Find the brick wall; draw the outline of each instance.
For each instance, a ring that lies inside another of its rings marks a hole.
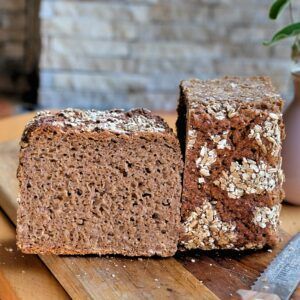
[[[17,97],[22,97],[29,101],[34,101],[34,92],[36,89],[37,79],[38,55],[39,48],[38,27],[38,17],[39,1],[35,0],[1,0],[0,3],[0,93]]]
[[[178,83],[181,79],[193,77],[210,78],[226,74],[246,75],[265,74],[270,75],[284,94],[288,89],[290,64],[289,57],[289,48],[282,44],[275,48],[266,48],[261,45],[262,40],[270,37],[274,31],[288,20],[284,16],[276,25],[267,19],[268,9],[271,1],[261,0],[246,1],[240,0],[126,0],[97,1],[87,0],[42,0],[40,15],[41,19],[42,50],[40,65],[40,104],[49,107],[70,106],[103,108],[144,106],[153,109],[162,109],[173,110],[176,104]],[[22,50],[18,44],[7,44],[13,48],[17,57],[21,55]]]

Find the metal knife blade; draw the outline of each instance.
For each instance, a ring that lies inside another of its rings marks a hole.
[[[289,299],[292,294],[296,288],[300,280],[300,233],[299,233],[293,237],[285,247],[274,259],[267,268],[256,281],[252,287],[251,286],[252,291],[275,294],[279,296],[281,300]]]

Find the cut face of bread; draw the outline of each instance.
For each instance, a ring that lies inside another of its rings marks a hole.
[[[181,172],[182,166],[179,144],[171,129],[158,117],[154,116],[145,110],[134,110],[126,113],[122,111],[111,111],[103,112],[74,110],[68,109],[55,114],[45,112],[36,117],[27,127],[22,138],[18,174],[20,186],[20,196],[17,223],[17,235],[18,245],[24,253],[80,254],[119,254],[131,256],[171,256],[176,252],[179,235],[180,221]]]
[[[277,242],[280,205],[284,194],[282,188],[283,176],[281,168],[281,147],[284,131],[281,110],[283,102],[268,78],[262,77],[239,78],[235,77],[226,77],[220,79],[207,81],[195,79],[181,82],[181,95],[178,110],[179,115],[177,123],[177,129],[185,157],[182,205],[182,217],[184,229],[180,244],[187,249],[194,249],[199,248],[204,250],[219,249],[244,249],[261,248],[266,244],[273,245]]]

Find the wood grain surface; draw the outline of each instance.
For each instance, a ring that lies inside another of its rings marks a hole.
[[[53,277],[48,269],[44,265],[38,257],[34,255],[25,255],[16,249],[15,228],[12,223],[6,222],[6,218],[0,209],[0,299],[19,299],[28,300],[37,299],[37,290],[42,295],[44,300],[63,299],[69,299],[69,297],[57,280]]]
[[[271,252],[265,251],[239,253],[235,252],[206,252],[196,251],[185,254],[178,254],[175,258],[165,259],[134,259],[118,257],[107,257],[87,256],[83,257],[69,256],[39,256],[64,288],[72,299],[168,299],[218,299],[238,299],[235,292],[240,288],[249,289],[257,277],[289,239],[289,235],[283,234],[282,244]],[[16,210],[17,183],[15,178],[18,146],[16,141],[0,144],[0,205],[5,211],[11,220],[15,221]],[[15,266],[11,270],[11,277],[7,276],[7,271],[1,266],[1,261],[13,265],[10,251],[5,251],[4,255],[0,257],[0,286],[4,282],[1,293],[10,292],[11,297],[5,298],[0,294],[0,299],[27,299],[20,297],[20,281],[14,279],[14,273],[20,273],[20,268]],[[0,139],[8,140],[19,137],[25,122],[33,115],[25,115],[16,118],[0,121]],[[298,232],[300,228],[299,207],[284,205],[282,216],[282,227],[291,234]],[[15,255],[25,256],[28,260],[27,265],[21,265],[21,276],[23,268],[26,273],[31,264],[31,260],[37,260],[41,267],[33,269],[47,271],[36,255],[23,255],[15,249],[14,230],[13,225],[9,223],[10,233],[10,245]],[[53,299],[62,299],[67,295],[54,279],[47,274],[47,280],[54,280],[48,287],[53,295]],[[169,123],[174,124],[175,119],[174,115],[164,116]],[[3,227],[0,222],[0,241],[3,241]],[[300,291],[299,287],[293,299],[300,299]],[[30,286],[31,290],[35,290],[33,283],[29,282],[23,286]],[[37,294],[32,299],[41,299]],[[0,220],[6,217],[0,214]],[[6,274],[5,281],[3,281],[3,274]],[[11,290],[15,292],[13,298]],[[13,287],[12,282],[17,282]],[[2,131],[4,127],[6,132]]]
[[[239,289],[250,289],[250,288],[260,274],[290,239],[290,236],[281,230],[281,243],[274,249],[255,251],[247,251],[241,252],[226,250],[228,251],[211,251],[209,252],[193,251],[188,254],[181,255],[177,255],[177,260],[181,262],[190,272],[200,280],[221,299],[228,299],[234,296],[237,296],[236,291]],[[300,291],[300,287],[297,292],[297,295]]]

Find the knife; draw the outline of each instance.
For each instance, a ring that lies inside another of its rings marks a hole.
[[[293,237],[285,247],[274,259],[267,268],[260,276],[252,286],[251,291],[238,289],[237,293],[245,300],[263,299],[286,300],[290,299],[300,280],[300,232]]]

